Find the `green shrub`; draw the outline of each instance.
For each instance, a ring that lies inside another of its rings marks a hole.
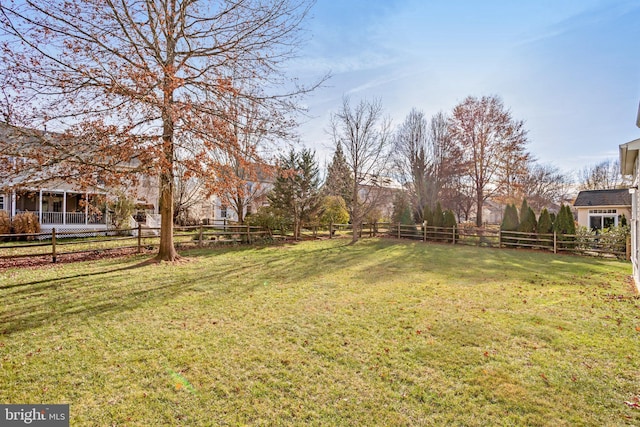
[[[604,230],[600,233],[599,240],[600,248],[605,251],[612,252],[617,252],[624,255],[619,255],[619,257],[626,257],[626,246],[627,238],[630,233],[630,227],[625,225],[625,226],[612,227]]]
[[[18,213],[13,219],[12,226],[15,234],[35,234],[40,233],[41,229],[38,217],[34,213],[28,212]],[[34,239],[34,236],[28,236],[29,241],[30,240]]]
[[[548,235],[554,233],[553,232],[553,224],[551,216],[548,210],[545,207],[540,214],[538,221],[538,231],[539,235],[546,235],[548,236],[539,236],[539,239],[544,240],[543,245],[548,247],[552,247],[553,243]]]
[[[574,247],[575,238],[573,237],[576,233],[575,221],[571,209],[569,205],[562,205],[554,223],[554,229],[558,235],[558,240],[560,247],[570,249]]]
[[[443,225],[447,230],[454,229],[455,229],[455,233],[456,241],[459,237],[457,226],[457,223],[454,212],[450,209],[444,212],[444,221]]]
[[[587,227],[581,226],[576,231],[576,248],[583,251],[590,249],[594,246],[595,243],[596,233]]]
[[[519,224],[518,212],[515,204],[511,204],[506,206],[504,211],[503,220],[500,227],[501,232],[517,231]],[[517,242],[517,238],[511,237],[502,237],[502,243],[507,246],[514,246]]]
[[[503,231],[515,231],[518,229],[519,221],[517,208],[513,204],[505,206],[505,211],[503,216],[503,220],[500,229]]]
[[[292,230],[293,225],[292,221],[288,218],[279,210],[269,206],[259,207],[257,212],[247,217],[244,222],[251,226],[257,226],[265,228],[270,232],[277,230],[281,231],[283,234],[288,231]]]
[[[335,224],[344,224],[348,223],[350,219],[345,200],[340,196],[327,196],[323,199],[320,211],[320,223],[324,225]]]
[[[541,212],[539,217],[538,224],[538,233],[543,234],[549,234],[553,232],[553,225],[551,216],[548,210],[545,207]]]

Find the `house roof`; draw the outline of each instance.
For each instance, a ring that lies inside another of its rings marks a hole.
[[[581,191],[578,195],[574,203],[575,208],[576,207],[607,206],[631,206],[631,195],[628,189],[609,189],[605,190],[591,190]]]
[[[640,149],[640,139],[636,139],[627,143],[619,145],[619,154],[621,174],[624,175],[633,175],[635,161],[638,156],[638,153]],[[640,117],[640,111],[639,114]]]

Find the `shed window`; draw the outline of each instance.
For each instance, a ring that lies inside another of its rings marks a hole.
[[[593,209],[589,211],[589,227],[593,230],[600,230],[618,226],[618,220],[617,209]]]

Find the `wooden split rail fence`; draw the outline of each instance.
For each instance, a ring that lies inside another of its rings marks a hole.
[[[421,241],[503,248],[521,248],[597,256],[606,256],[630,260],[630,238],[623,242],[604,241],[598,236],[587,237],[575,235],[537,234],[507,231],[497,229],[469,227],[441,227],[385,223],[363,224],[359,232],[361,237],[380,236]],[[159,242],[159,237],[149,232],[159,229],[146,229],[138,226],[138,228],[122,230],[88,230],[52,231],[38,234],[0,235],[0,259],[41,256],[50,257],[54,263],[62,255],[125,249],[132,249],[139,253],[145,248],[155,248]],[[276,230],[267,230],[255,226],[225,225],[203,225],[174,228],[174,241],[177,247],[205,247],[225,244],[254,243],[268,239],[289,238],[291,234]],[[309,225],[304,228],[302,238],[334,237],[353,233],[352,224],[331,224],[325,226]]]
[[[48,232],[28,234],[9,234],[0,236],[0,258],[1,259],[20,258],[42,256],[50,257],[55,264],[59,256],[64,255],[127,249],[135,249],[139,254],[145,248],[153,248],[159,244],[159,233],[152,233],[160,229],[144,228],[140,225],[136,228],[116,230],[75,230],[57,231],[55,228]],[[271,235],[269,231],[259,227],[240,225],[210,226],[201,225],[200,226],[174,227],[174,243],[179,247],[200,247],[226,244],[251,243],[262,240]]]

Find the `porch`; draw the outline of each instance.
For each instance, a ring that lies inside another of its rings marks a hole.
[[[80,228],[90,226],[94,228],[106,228],[108,224],[108,213],[103,205],[104,195],[93,193],[83,193],[67,191],[34,190],[36,191],[16,191],[12,193],[11,208],[10,213],[12,217],[21,212],[33,212],[38,218],[42,228],[50,228],[54,226],[65,226],[69,228]]]

